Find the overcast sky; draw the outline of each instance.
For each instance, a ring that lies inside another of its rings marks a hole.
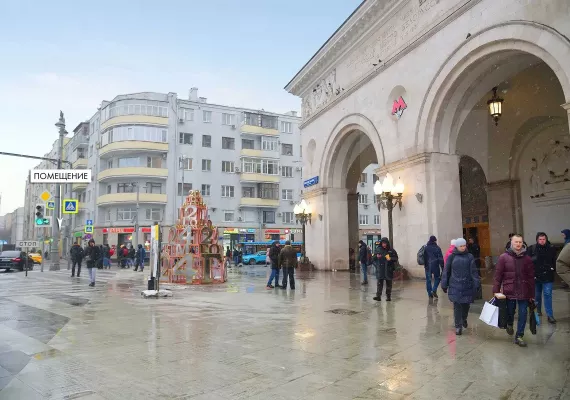
[[[102,100],[111,100],[115,95],[142,91],[175,92],[186,99],[189,87],[198,86],[200,96],[207,97],[210,102],[283,112],[300,109],[300,100],[286,92],[283,87],[361,2],[359,0],[266,0],[150,1],[146,0],[85,2],[81,1],[52,1],[0,0],[0,151],[43,156],[57,138],[56,123],[60,109],[64,111],[69,133],[80,122],[91,117]],[[2,196],[0,216],[24,204],[26,175],[29,169],[38,164],[34,161],[0,155],[0,192]]]

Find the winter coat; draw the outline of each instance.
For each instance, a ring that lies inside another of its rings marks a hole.
[[[373,263],[376,268],[376,278],[380,280],[393,280],[393,273],[398,259],[398,255],[396,251],[392,249],[389,241],[387,238],[382,238],[381,243],[376,246],[373,258]],[[382,247],[382,242],[387,244],[386,248]],[[388,255],[389,256],[389,260],[385,257]]]
[[[556,267],[556,250],[551,245],[547,238],[546,245],[542,246],[537,243],[531,246],[528,250],[528,254],[531,258],[533,262],[536,282],[545,283],[554,282]]]
[[[107,247],[106,245],[104,246],[103,247],[103,257],[108,259],[109,258],[111,257],[111,250],[108,245]]]
[[[272,265],[272,269],[278,269],[279,267],[279,261],[280,249],[277,245],[276,243],[273,243],[270,249],[269,256]]]
[[[444,265],[448,262],[447,261],[448,257],[451,255],[456,248],[455,245],[450,245],[450,246],[447,250],[444,256],[443,255]]]
[[[508,299],[519,300],[527,300],[535,297],[535,280],[534,265],[531,258],[527,254],[526,250],[523,246],[523,252],[518,255],[511,249],[501,255],[498,260],[494,277],[493,293],[498,293],[502,288],[502,292]]]
[[[560,274],[561,274],[565,271],[566,271],[570,270],[570,243],[566,244],[565,244],[558,256],[557,260],[556,261],[556,267]]]
[[[441,268],[445,267],[444,266],[443,255],[440,247],[434,242],[428,242],[425,247],[425,251],[424,253],[425,259],[425,263],[424,268],[436,277],[440,277]]]
[[[84,252],[82,248],[78,244],[74,244],[70,249],[70,253],[72,261],[78,262],[82,262],[81,261],[84,255]]]
[[[137,254],[136,252],[136,257],[139,262],[144,262],[145,257],[146,255],[146,251],[142,245],[138,245]]]
[[[132,247],[131,247],[128,252],[128,257],[132,259],[134,259],[136,255],[136,252],[134,248]]]
[[[363,241],[359,241],[359,262],[368,264],[368,250],[366,245]]]
[[[298,263],[297,258],[297,253],[295,249],[290,245],[285,245],[281,250],[278,257],[278,262],[279,268],[292,268],[290,267],[296,268]]]
[[[480,280],[474,257],[467,251],[461,252],[455,248],[445,265],[441,285],[442,289],[447,289],[448,297],[452,303],[469,304],[473,302],[480,284]]]
[[[101,257],[101,251],[99,247],[94,245],[95,246],[88,246],[85,250],[85,256],[87,260],[87,268],[96,268],[98,262]]]

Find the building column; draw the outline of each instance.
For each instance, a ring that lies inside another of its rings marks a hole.
[[[523,233],[522,218],[522,209],[520,201],[520,180],[503,180],[488,183],[487,191],[490,239],[491,243],[491,255],[499,255],[503,253],[505,249],[505,244],[508,240],[509,233]]]
[[[358,249],[358,243],[360,239],[358,207],[358,193],[348,193],[347,196],[348,218],[348,247],[354,249],[357,253]]]

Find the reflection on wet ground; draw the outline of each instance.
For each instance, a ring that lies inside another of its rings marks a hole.
[[[139,292],[146,287],[146,275],[127,270],[99,271],[97,286],[89,289],[86,278],[70,278],[68,271],[21,274],[0,275],[0,399],[273,399],[557,399],[570,398],[570,357],[569,292],[558,290],[554,292],[554,307],[558,325],[541,324],[537,335],[526,334],[528,349],[515,347],[504,331],[488,327],[477,319],[483,302],[472,305],[468,327],[462,337],[456,337],[452,325],[452,307],[442,293],[436,301],[428,300],[423,282],[394,283],[393,302],[372,301],[375,285],[361,286],[359,276],[342,272],[297,274],[296,291],[265,288],[269,269],[262,266],[246,266],[230,270],[228,284],[212,286],[167,286],[174,294],[172,298],[142,299]],[[490,298],[490,286],[485,286],[484,295]]]

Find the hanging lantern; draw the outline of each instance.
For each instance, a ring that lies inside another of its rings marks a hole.
[[[491,90],[493,90],[493,95],[491,99],[487,101],[487,102],[489,109],[490,114],[494,121],[496,126],[498,125],[498,122],[502,114],[502,104],[504,100],[504,99],[498,97],[497,94],[497,87],[495,87]]]

